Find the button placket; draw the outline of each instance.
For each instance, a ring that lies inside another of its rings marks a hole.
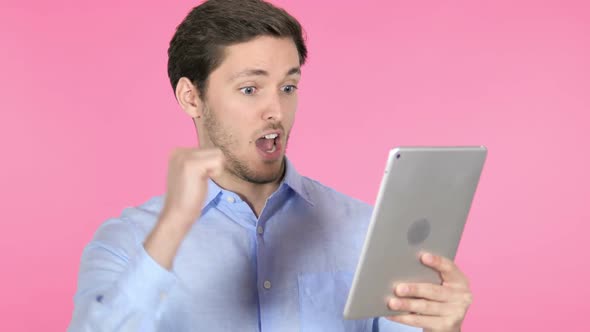
[[[271,281],[273,277],[267,265],[268,259],[265,244],[265,226],[264,217],[257,219],[254,231],[254,238],[256,242],[257,268],[258,270],[258,289],[260,308],[261,331],[266,330],[270,325],[272,320],[271,313],[272,311],[267,304],[272,303],[273,290],[272,289],[273,286]]]

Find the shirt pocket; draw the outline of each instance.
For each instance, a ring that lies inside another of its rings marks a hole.
[[[349,272],[321,272],[319,273],[303,273],[298,275],[298,281],[300,312],[300,324],[302,332],[367,332],[371,330],[372,324],[372,320],[345,320],[343,317],[343,311],[352,282],[353,274]]]

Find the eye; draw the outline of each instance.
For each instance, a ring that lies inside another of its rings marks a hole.
[[[294,85],[286,85],[281,88],[282,91],[288,94],[292,94],[294,92],[298,89],[298,87]]]
[[[247,86],[249,87],[244,87],[239,90],[245,95],[252,95],[256,92],[256,88],[252,86]]]

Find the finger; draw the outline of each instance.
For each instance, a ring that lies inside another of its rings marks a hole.
[[[419,315],[415,314],[403,314],[399,315],[386,317],[388,320],[407,325],[425,329],[431,329],[433,330],[441,328],[444,319],[440,317]]]
[[[223,156],[222,151],[218,148],[197,148],[177,147],[171,151],[170,159],[174,158],[189,159],[198,159],[212,157]]]
[[[441,316],[449,314],[448,305],[446,307],[444,303],[439,302],[420,299],[393,298],[389,300],[388,305],[389,308],[394,311],[399,311],[410,312],[419,314],[423,315],[436,316]]]
[[[171,169],[178,169],[178,170],[199,176],[204,179],[209,177],[218,175],[222,173],[225,160],[222,155],[218,154],[202,153],[195,155],[185,153],[184,155],[177,155],[170,161]]]
[[[454,262],[447,258],[442,256],[436,255],[429,253],[423,253],[421,256],[421,260],[423,264],[439,272],[443,281],[443,282],[467,284],[467,279],[465,275],[461,272]]]
[[[194,154],[198,156],[219,156],[223,155],[223,152],[217,147],[213,147],[211,148],[190,148],[189,150]]]
[[[396,296],[401,297],[405,297],[420,298],[434,301],[443,302],[451,302],[458,298],[457,291],[444,286],[427,283],[403,283],[396,286],[394,292]]]
[[[204,172],[203,177],[213,177],[217,176],[221,174],[223,170],[224,160],[221,156],[211,156],[209,157],[203,158],[197,161],[200,169]]]

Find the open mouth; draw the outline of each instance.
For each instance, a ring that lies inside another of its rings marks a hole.
[[[256,140],[256,144],[257,148],[263,152],[270,154],[274,153],[277,149],[278,141],[279,141],[279,137],[278,133],[272,133],[263,136]]]

